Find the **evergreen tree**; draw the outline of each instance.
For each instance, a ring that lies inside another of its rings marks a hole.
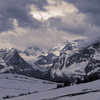
[[[67,81],[64,82],[64,88],[66,86],[70,86],[71,82]]]
[[[57,84],[57,88],[59,88],[63,87],[62,84]]]
[[[79,78],[77,78],[77,80],[76,84],[78,84],[82,83],[82,80]]]

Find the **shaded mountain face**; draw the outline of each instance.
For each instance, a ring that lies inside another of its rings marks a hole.
[[[57,57],[56,55],[50,52],[48,53],[46,54],[48,55],[43,55],[39,56],[36,62],[35,61],[35,65],[39,67],[44,69],[44,72],[47,72],[52,65],[55,60]]]
[[[19,50],[17,50],[19,53],[21,57],[26,61],[31,64],[33,64],[33,62],[37,60],[38,56],[43,55],[41,54],[45,54],[44,53],[42,49],[35,46],[31,46],[27,47],[24,51],[20,51],[20,53]]]
[[[52,79],[57,81],[62,80],[60,81],[69,80],[74,82],[79,76],[79,78],[83,78],[84,76],[87,77],[91,76],[91,77],[95,74],[99,74],[100,72],[100,42],[96,42],[98,43],[93,44],[90,46],[89,46],[79,49],[77,43],[69,43],[69,45],[66,45],[62,50],[59,57],[57,58],[53,64],[52,68],[50,69],[50,73],[52,77]]]
[[[24,51],[20,51],[20,53],[18,49],[17,51],[19,52],[19,55],[29,64],[35,69],[33,70],[37,70],[43,73],[45,70],[41,67],[40,67],[35,64],[35,60],[36,62],[37,60],[40,55],[44,54],[44,52],[41,48],[34,46],[31,46],[27,47]]]
[[[31,46],[27,47],[24,51],[24,53],[28,56],[33,55],[34,56],[38,56],[44,53],[42,49],[35,46]]]
[[[33,69],[31,65],[29,65],[26,61],[25,62],[23,58],[19,56],[19,54],[16,49],[12,48],[10,48],[8,49],[0,50],[0,73],[7,73],[20,74],[33,77],[40,77],[41,76],[41,72]],[[36,74],[39,72],[40,72],[40,74]]]
[[[0,73],[9,73],[20,74],[43,79],[55,81],[64,81],[68,80],[72,82],[75,82],[77,78],[81,78],[81,79],[85,77],[93,77],[100,74],[100,42],[95,43],[90,45],[91,46],[86,46],[82,48],[80,48],[81,43],[85,40],[76,40],[74,41],[68,41],[64,43],[62,43],[53,48],[47,52],[43,52],[43,50],[39,48],[27,47],[29,48],[24,51],[25,52],[17,50],[13,48],[6,49],[2,50],[0,50]]]
[[[51,67],[54,62],[60,54],[62,51],[63,49],[64,51],[64,48],[70,44],[71,44],[73,43],[69,41],[66,41],[66,42],[58,44],[58,45],[51,49],[47,52],[46,52],[38,57],[39,58],[35,61],[35,65],[36,65],[45,69],[45,71],[48,71]],[[77,42],[72,42],[74,43],[75,43],[79,42],[80,40],[75,41]],[[82,40],[81,39],[81,41],[82,41]],[[78,44],[76,44],[76,45],[77,45]]]

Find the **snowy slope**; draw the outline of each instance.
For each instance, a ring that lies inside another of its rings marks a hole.
[[[39,56],[45,53],[44,52],[42,49],[41,49],[35,46],[31,46],[27,47],[24,51],[19,52],[20,56],[26,61],[31,64],[34,64],[34,60],[35,62]]]
[[[22,58],[36,70],[40,71],[41,72],[43,73],[47,70],[45,68],[34,63],[39,59],[39,56],[44,55],[46,54],[45,50],[42,50],[41,48],[34,46],[28,46],[24,51],[20,51],[19,54]]]
[[[32,93],[36,92],[45,91],[56,87],[56,83],[51,82],[47,81],[34,78],[32,78],[25,76],[14,74],[16,75],[12,74],[0,74],[0,100],[7,95],[17,96],[23,93],[32,92]]]
[[[84,41],[82,40],[76,40],[74,41],[67,41],[59,44],[51,49],[47,52],[46,52],[38,57],[37,61],[35,63],[36,65],[46,69],[48,71],[54,62],[60,54],[60,53],[64,52],[64,48],[67,46],[68,46],[72,45],[73,47],[73,49],[74,47],[76,51],[76,48],[79,42]],[[63,50],[63,51],[62,52],[62,50]],[[70,52],[69,51],[69,53],[70,53]]]
[[[51,52],[57,56],[59,56],[59,55],[61,51],[66,45],[68,42],[67,40],[66,42],[62,43],[60,43],[56,46],[48,51]]]
[[[25,52],[27,56],[31,55],[36,56],[38,56],[42,54],[43,53],[44,53],[42,49],[38,47],[34,46],[29,46],[24,50],[24,54]]]
[[[6,48],[8,49],[4,49],[0,50],[0,67],[1,65],[0,69],[0,73],[6,72],[13,73],[20,73],[18,74],[22,73],[25,74],[23,73],[28,73],[30,71],[31,73],[34,69],[24,61],[25,60],[21,58],[16,50],[17,49],[11,48]]]
[[[36,77],[41,78],[42,77],[42,73],[40,69],[38,70],[36,69],[37,67],[35,69],[31,66],[33,65],[28,64],[19,54],[19,51],[13,48],[7,48],[9,49],[4,49],[0,50],[0,73],[8,73],[19,74],[28,76],[32,77]]]
[[[88,75],[89,76],[94,76],[94,74],[97,75],[95,74],[100,74],[100,42],[95,43],[89,46],[83,47],[84,48],[79,48],[78,42],[68,42],[70,43],[66,45],[62,50],[59,57],[56,59],[50,70],[51,75],[54,80],[60,77],[60,79],[73,81],[79,77],[81,78]]]
[[[93,82],[77,85],[75,85],[67,87],[56,89],[47,91],[39,92],[38,93],[25,96],[15,97],[17,98],[7,99],[10,100],[100,100],[100,80],[98,80]]]

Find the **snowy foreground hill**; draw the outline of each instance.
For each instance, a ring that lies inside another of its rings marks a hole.
[[[29,93],[33,93],[33,94],[35,93],[47,91],[52,89],[56,87],[57,85],[56,83],[47,81],[34,78],[26,77],[28,76],[19,75],[15,74],[17,75],[11,74],[0,74],[0,100],[8,95],[9,96],[17,96]],[[24,100],[26,100],[25,98]]]
[[[56,89],[56,85],[58,84],[51,82],[42,80],[33,78],[31,78],[24,76],[20,75],[6,74],[0,74],[0,100],[4,100],[3,98],[7,96],[5,95],[12,96],[14,97],[12,98],[8,98],[5,100],[100,100],[100,80],[95,80],[97,81],[82,84],[70,86],[62,88],[60,88]]]

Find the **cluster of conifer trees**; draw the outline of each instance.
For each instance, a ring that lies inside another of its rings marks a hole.
[[[89,82],[100,79],[100,77],[97,73],[97,75],[93,75],[89,77],[84,77],[83,79],[79,78],[78,77],[75,83],[76,84],[86,83]],[[73,85],[70,81],[66,81],[62,84],[57,84],[57,88],[59,88]]]

